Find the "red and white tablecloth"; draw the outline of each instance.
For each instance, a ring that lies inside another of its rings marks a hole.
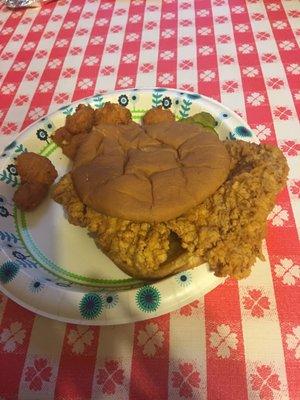
[[[300,228],[300,4],[299,0],[282,1],[276,0],[145,0],[60,0],[36,9],[12,11],[0,6],[0,150],[17,136],[22,129],[42,116],[70,102],[102,91],[132,87],[164,86],[199,92],[219,100],[245,118],[263,143],[278,145],[287,157],[290,169],[288,186],[279,196],[275,207],[269,218],[269,229],[266,244],[269,256],[263,273],[254,273],[247,279],[239,282],[228,280],[206,296],[177,311],[155,319],[128,325],[108,327],[93,327],[65,324],[34,315],[0,294],[0,400],[28,399],[41,400],[136,399],[140,400],[187,399],[235,400],[254,399],[300,400],[300,302],[299,298],[300,258],[299,232]]]

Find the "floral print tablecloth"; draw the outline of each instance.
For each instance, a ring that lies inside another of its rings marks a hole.
[[[107,90],[135,87],[172,87],[201,93],[221,101],[246,119],[262,143],[278,145],[287,157],[290,173],[287,188],[282,191],[269,218],[269,230],[266,242],[267,260],[259,270],[255,269],[250,277],[239,282],[228,280],[207,295],[176,311],[152,320],[114,327],[93,327],[65,324],[34,315],[0,294],[0,400],[33,399],[87,400],[92,399],[213,399],[265,399],[300,400],[300,303],[299,298],[300,258],[299,232],[300,228],[300,50],[300,0],[194,0],[100,0],[62,0],[47,4],[41,8],[11,11],[0,5],[0,146],[2,150],[24,127],[65,104]]]

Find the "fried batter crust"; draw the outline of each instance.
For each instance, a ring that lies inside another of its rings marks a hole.
[[[260,145],[252,144],[241,141],[227,141],[226,146],[231,158],[231,171],[228,179],[216,192],[201,204],[175,220],[169,221],[167,226],[179,236],[182,241],[182,246],[190,252],[194,252],[206,260],[217,276],[230,276],[238,279],[246,277],[250,274],[251,268],[257,257],[263,259],[261,245],[266,233],[266,225],[267,217],[274,205],[276,195],[283,187],[286,181],[288,170],[286,161],[282,153],[279,149],[266,145]]]
[[[142,271],[145,276],[151,276],[151,272],[157,269],[167,259],[170,242],[170,232],[175,233],[181,242],[181,246],[189,253],[199,255],[203,261],[207,261],[214,272],[217,276],[229,276],[240,279],[249,275],[251,268],[257,257],[263,258],[261,248],[261,242],[265,236],[267,215],[273,208],[276,194],[281,190],[285,183],[288,171],[286,160],[280,150],[269,146],[252,144],[241,141],[227,141],[226,146],[231,158],[230,175],[226,182],[211,196],[202,203],[182,216],[164,223],[139,223],[103,215],[85,206],[78,197],[74,189],[72,180],[69,174],[62,178],[55,188],[53,195],[54,200],[63,205],[66,211],[69,221],[73,224],[87,227],[94,237],[96,242],[110,258],[114,260],[117,265],[126,265]]]
[[[97,245],[118,264],[126,264],[129,268],[134,266],[138,270],[142,270],[145,275],[158,268],[167,258],[167,254],[169,247],[169,230],[164,223],[151,224],[147,223],[139,223],[109,216],[96,212],[82,203],[75,191],[70,174],[66,174],[56,186],[52,196],[54,200],[63,205],[70,223],[87,228],[94,238]]]

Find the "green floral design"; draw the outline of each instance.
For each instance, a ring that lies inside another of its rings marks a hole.
[[[187,99],[183,99],[183,100],[180,106],[179,114],[181,118],[187,118],[189,116],[189,112],[191,108],[192,103],[193,102]]]
[[[152,96],[152,107],[157,107],[161,105],[162,104],[163,92],[167,91],[165,90],[167,89],[157,89],[153,91]]]
[[[160,293],[155,287],[149,286],[144,286],[137,291],[136,298],[136,302],[139,309],[144,312],[148,313],[153,312],[157,310],[160,304],[160,297],[161,299]]]
[[[104,103],[103,98],[103,96],[99,95],[95,95],[93,98],[93,104],[96,108],[100,108],[103,107]]]
[[[0,172],[0,181],[4,182],[12,186],[12,187],[16,187],[18,185],[19,181],[19,180],[16,168],[14,164],[9,164],[6,169]],[[27,150],[22,144],[16,145],[16,142],[12,142],[10,145],[5,148],[4,152],[13,149],[13,154],[19,155],[23,152],[26,152]]]
[[[83,318],[88,319],[94,319],[100,315],[102,311],[103,307],[103,302],[101,298],[98,294],[94,293],[88,293],[83,296],[83,297],[80,302],[79,307],[80,313]]]
[[[18,182],[18,177],[12,174],[5,170],[3,170],[0,174],[0,181],[2,181],[8,184],[12,185],[12,187],[13,187],[17,186]]]
[[[16,276],[19,270],[19,267],[14,263],[10,261],[6,261],[0,268],[0,282],[4,284],[5,284],[12,281]]]

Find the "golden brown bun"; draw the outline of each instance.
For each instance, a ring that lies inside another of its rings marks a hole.
[[[136,221],[156,222],[165,221],[177,217],[200,203],[217,189],[226,179],[229,171],[230,159],[224,144],[214,135],[197,125],[189,125],[178,122],[167,122],[147,126],[143,128],[133,123],[121,126],[101,125],[93,129],[86,141],[80,146],[75,159],[72,177],[75,188],[83,203],[97,211],[108,215]]]

